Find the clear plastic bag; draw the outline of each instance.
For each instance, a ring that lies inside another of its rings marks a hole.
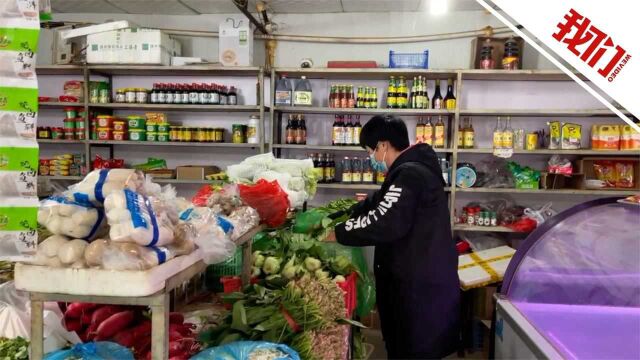
[[[215,213],[212,209],[204,207],[196,207],[185,210],[180,216],[181,223],[179,226],[187,232],[204,255],[204,262],[208,264],[214,264],[222,262],[229,258],[235,253],[236,247],[231,238],[234,228],[233,224],[227,219]]]
[[[239,341],[220,346],[209,348],[193,356],[190,360],[235,360],[258,359],[298,360],[300,360],[298,353],[286,345],[260,341]]]
[[[168,246],[142,246],[131,243],[120,243],[110,242],[104,249],[102,253],[102,268],[110,270],[126,270],[143,271],[162,264],[178,256],[190,254],[195,248],[194,243],[189,239],[185,239]]]
[[[106,221],[104,211],[87,202],[82,203],[68,199],[62,196],[53,196],[41,201],[37,216],[38,223],[46,228],[52,233],[58,235],[63,235],[79,239],[91,240],[105,234],[106,228]]]
[[[233,231],[230,238],[234,241],[251,229],[259,225],[260,221],[260,216],[257,210],[252,208],[248,206],[244,206],[237,209],[226,218],[234,225]]]
[[[107,220],[110,226],[109,236],[113,242],[129,242],[145,246],[161,246],[171,244],[174,239],[174,226],[171,219],[171,215],[165,210],[171,207],[164,208],[166,203],[155,199],[151,199],[127,188],[113,191],[106,197],[104,203]]]
[[[145,178],[143,173],[130,169],[100,169],[89,172],[82,181],[70,187],[69,192],[70,197],[79,202],[84,203],[90,202],[98,205],[102,205],[107,197],[114,192],[126,189],[139,192],[144,193]]]
[[[524,211],[524,215],[536,221],[538,226],[544,222],[548,219],[556,215],[558,213],[552,207],[553,203],[549,202],[537,209],[533,208],[526,208]]]
[[[464,232],[461,236],[462,240],[466,241],[475,252],[494,248],[505,245],[508,245],[506,241],[502,238],[496,235],[482,234],[476,234],[472,232]]]
[[[133,353],[128,348],[112,342],[91,342],[87,343],[74,345],[71,349],[58,351],[51,353],[45,355],[44,360],[50,360],[82,359],[84,360],[134,360]]]
[[[478,179],[475,185],[476,187],[499,188],[514,188],[514,183],[513,176],[507,167],[507,163],[504,159],[495,157],[489,160],[483,160],[477,164],[476,168],[478,175]]]

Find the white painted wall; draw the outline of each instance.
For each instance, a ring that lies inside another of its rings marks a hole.
[[[501,23],[491,15],[483,11],[459,11],[440,16],[433,16],[423,12],[407,13],[400,12],[382,13],[283,14],[273,16],[273,20],[281,26],[279,33],[299,35],[363,37],[370,36],[412,36],[478,30],[486,26],[501,27]],[[383,65],[388,65],[388,50],[420,52],[427,48],[430,52],[430,68],[438,69],[453,68],[469,68],[471,61],[471,46],[472,38],[443,41],[434,41],[421,43],[360,45],[281,42],[277,46],[276,66],[298,66],[302,58],[311,58],[318,67],[326,66],[327,60],[374,60]],[[108,20],[129,20],[141,26],[171,29],[217,31],[219,23],[231,16],[239,17],[239,14],[225,14],[190,16],[111,14],[54,14],[54,20],[101,22]],[[218,60],[218,40],[213,38],[201,38],[181,37],[184,55],[195,56]],[[554,68],[530,46],[525,46],[523,64],[525,68]],[[43,30],[39,50],[39,63],[45,64],[51,63],[51,35],[49,30]],[[259,65],[264,64],[264,45],[262,41],[256,41],[254,64]]]

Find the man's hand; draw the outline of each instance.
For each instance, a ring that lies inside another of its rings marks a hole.
[[[335,231],[334,232],[333,230],[329,232],[324,240],[326,242],[336,242],[336,238]]]

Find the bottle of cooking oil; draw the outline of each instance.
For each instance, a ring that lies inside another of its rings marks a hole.
[[[441,116],[438,117],[438,121],[436,124],[434,128],[434,143],[433,147],[436,148],[444,148],[445,146],[445,125]]]
[[[511,126],[510,121],[511,123],[511,117],[507,116],[505,127],[504,126],[502,137],[502,147],[506,149],[513,149],[514,141],[513,143],[514,136],[514,132]]]
[[[475,147],[475,134],[473,126],[470,118],[466,118],[466,124],[464,128],[463,135],[463,147],[466,149],[471,149]]]
[[[493,131],[493,148],[494,150],[503,148],[503,128],[501,124],[501,118],[502,117],[498,116],[496,121],[496,125]]]
[[[424,134],[423,139],[424,143],[426,143],[430,145],[433,145],[433,143],[434,127],[431,120],[431,119],[430,115],[427,119],[427,123],[424,126]]]

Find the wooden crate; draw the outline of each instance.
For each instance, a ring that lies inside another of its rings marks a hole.
[[[492,53],[495,66],[495,69],[502,69],[502,60],[504,53],[504,43],[510,37],[478,37],[472,40],[472,44],[471,67],[475,69],[480,69],[481,56],[481,50],[486,39],[490,39],[491,46],[493,46],[493,51]],[[519,37],[514,37],[519,47],[519,65],[518,69],[522,69],[523,63],[524,40]]]

